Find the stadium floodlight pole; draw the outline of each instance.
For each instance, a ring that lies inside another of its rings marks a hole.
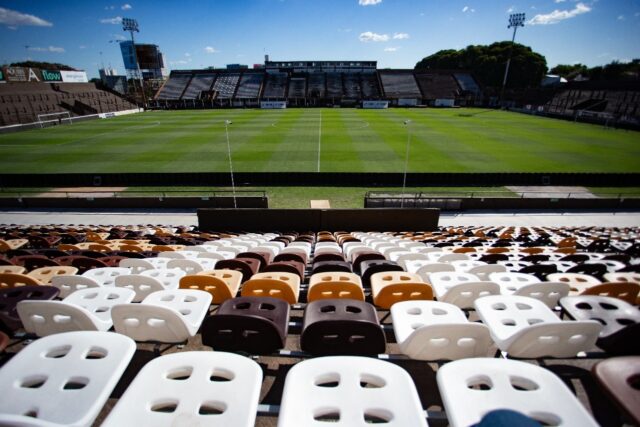
[[[404,168],[403,181],[402,191],[401,204],[401,208],[405,207],[404,206],[405,193],[407,174],[409,155],[410,150],[411,134],[411,130],[410,126],[411,120],[406,120],[402,123],[407,127],[407,134],[406,151]]]
[[[501,108],[504,103],[504,95],[510,67],[510,63],[512,58],[513,48],[515,41],[516,33],[518,27],[524,27],[525,19],[525,13],[518,13],[514,14],[510,14],[509,19],[509,23],[508,28],[513,28],[513,34],[509,52],[508,60],[506,65],[501,92],[500,99]]]
[[[228,151],[229,166],[231,182],[232,186],[233,198],[234,208],[237,209],[237,205],[235,189],[234,177],[232,164],[232,160],[230,142],[228,128],[228,126],[233,123],[229,120],[225,120],[224,125],[225,123],[225,129],[226,139]]]
[[[144,108],[146,108],[146,97],[144,93],[144,89],[143,78],[141,70],[139,64],[135,44],[134,36],[134,32],[139,32],[139,26],[137,20],[129,18],[123,18],[122,20],[123,30],[129,32],[131,36],[132,47],[133,51],[136,68],[137,77],[139,80],[142,98]]]

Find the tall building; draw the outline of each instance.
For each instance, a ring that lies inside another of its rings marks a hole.
[[[120,44],[124,65],[128,78],[138,77],[138,73],[136,63],[136,54],[142,76],[144,80],[154,79],[162,79],[167,77],[169,73],[165,66],[164,56],[157,45],[151,44],[145,44],[135,43],[135,55],[132,41],[122,41]]]

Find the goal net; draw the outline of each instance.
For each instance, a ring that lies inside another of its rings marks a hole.
[[[38,122],[41,128],[46,127],[53,126],[61,124],[72,124],[73,122],[72,118],[69,112],[57,112],[55,113],[37,114]]]

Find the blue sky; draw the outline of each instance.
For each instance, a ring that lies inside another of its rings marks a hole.
[[[64,63],[86,71],[94,77],[101,63],[112,66],[122,73],[124,69],[117,41],[126,36],[119,23],[122,17],[136,18],[141,26],[136,41],[159,44],[171,69],[222,67],[228,63],[262,64],[265,52],[274,60],[377,60],[379,68],[412,68],[418,60],[439,50],[510,39],[511,31],[506,28],[509,12],[526,12],[527,26],[518,30],[517,41],[546,56],[548,65],[579,62],[592,66],[619,60],[625,61],[640,57],[640,0],[318,0],[187,0],[177,1],[155,0],[86,1],[76,0],[0,0],[0,63],[30,59]]]

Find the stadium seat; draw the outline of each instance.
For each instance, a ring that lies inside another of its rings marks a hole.
[[[491,281],[480,281],[478,277],[469,273],[445,272],[436,272],[429,275],[430,282],[437,300],[446,303],[452,304],[462,309],[472,309],[476,299],[490,295],[500,295],[500,287],[495,283]]]
[[[94,280],[88,277],[75,275],[60,275],[52,278],[51,285],[59,289],[60,291],[60,298],[64,298],[79,289],[96,288],[103,286]]]
[[[394,333],[402,353],[413,359],[422,360],[453,360],[471,357],[484,357],[488,355],[489,348],[493,343],[490,336],[489,329],[483,324],[469,322],[461,309],[454,305],[443,302],[429,301],[403,301],[393,305],[390,310],[393,322]]]
[[[637,380],[640,375],[640,357],[636,356],[628,356],[626,357],[618,357],[606,359],[595,364],[592,369],[592,374],[606,393],[624,412],[630,421],[637,425],[640,425],[640,391],[637,386]]]
[[[304,312],[303,325],[300,340],[301,349],[315,355],[376,355],[384,352],[386,340],[383,332],[380,326],[375,307],[363,301],[342,299],[322,299],[307,304]]]
[[[82,274],[83,276],[94,280],[98,283],[103,286],[115,286],[115,278],[120,275],[125,275],[130,274],[129,269],[121,267],[103,267],[101,268],[96,268],[89,270]]]
[[[219,352],[190,351],[158,357],[142,368],[102,425],[106,427],[116,427],[136,425],[151,425],[159,427],[167,427],[181,425],[186,422],[190,425],[207,425],[211,423],[228,426],[254,427],[263,375],[259,365],[246,357],[230,353]]]
[[[377,273],[371,276],[371,288],[374,304],[379,307],[385,309],[389,309],[394,303],[407,300],[433,300],[433,291],[431,286],[423,281],[417,274],[393,271]]]
[[[45,426],[62,425],[76,427],[86,427],[91,426],[126,368],[135,351],[135,343],[129,338],[115,333],[81,331],[58,334],[36,340],[21,351],[0,369],[0,394],[6,397],[0,400],[0,424],[16,426],[40,425]]]
[[[541,367],[518,361],[501,359],[476,358],[453,361],[439,368],[436,376],[438,385],[449,423],[453,427],[464,427],[477,424],[487,412],[497,409],[511,409],[522,413],[545,425],[558,425],[595,426],[599,425],[584,408],[563,382],[556,375]]]
[[[134,291],[135,295],[132,302],[140,302],[146,298],[151,293],[167,289],[161,281],[153,277],[135,274],[127,274],[125,275],[116,276],[114,286],[120,288],[130,289]]]
[[[631,304],[635,304],[638,298],[640,291],[640,284],[632,282],[617,282],[619,283],[607,282],[609,283],[604,283],[590,287],[582,292],[581,295],[596,295],[613,297],[618,298]]]
[[[540,282],[536,283],[532,283],[521,286],[512,294],[515,295],[529,297],[540,300],[551,309],[554,309],[558,304],[559,299],[568,295],[570,291],[570,287],[567,283],[559,282]]]
[[[35,278],[32,277],[25,274],[9,273],[4,273],[0,275],[0,289],[4,289],[13,288],[24,286],[40,286],[45,285]]]
[[[194,275],[186,275],[180,279],[179,286],[182,289],[198,289],[212,294],[212,304],[221,304],[225,301],[236,296],[241,284],[242,276],[241,272],[233,270],[207,270]]]
[[[50,284],[52,279],[57,276],[66,275],[74,275],[78,272],[77,268],[70,266],[55,266],[53,267],[43,267],[30,271],[27,275],[36,279],[41,283],[46,284]]]
[[[295,304],[298,300],[300,289],[300,277],[296,274],[285,272],[265,272],[254,274],[248,281],[244,282],[241,291],[241,296],[246,297],[250,296],[263,297],[269,296],[282,299],[291,304]]]
[[[1,330],[11,335],[12,333],[23,326],[17,311],[17,305],[20,301],[27,300],[51,300],[58,297],[59,290],[51,286],[20,286],[22,287],[4,289],[0,290],[0,330]]]
[[[216,351],[245,352],[256,355],[268,354],[285,347],[289,324],[289,304],[284,300],[268,297],[240,297],[238,298],[228,299],[221,304],[217,311],[204,321],[201,330],[203,344],[210,346]]]
[[[578,353],[592,350],[603,326],[598,322],[589,320],[581,321],[561,321],[542,301],[527,297],[511,295],[495,295],[481,298],[475,301],[476,312],[484,324],[488,326],[493,340],[502,351],[508,353],[510,357],[527,358],[552,357],[575,357]]]
[[[558,282],[563,282],[569,284],[571,289],[570,291],[570,295],[576,295],[580,294],[591,287],[601,283],[601,281],[594,277],[589,275],[576,273],[568,273],[554,273],[547,276],[547,281]]]
[[[288,372],[285,382],[280,413],[278,420],[278,427],[288,427],[304,425],[319,425],[331,422],[353,426],[371,423],[389,423],[400,426],[428,426],[415,385],[408,373],[401,368],[388,362],[362,357],[333,356],[310,359],[298,363]]]

